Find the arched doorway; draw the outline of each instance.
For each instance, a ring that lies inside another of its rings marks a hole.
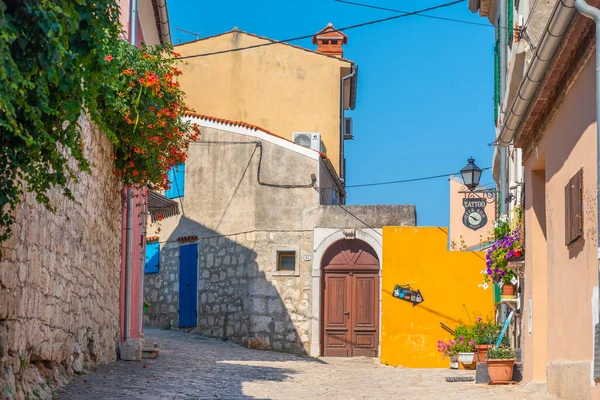
[[[329,356],[348,357],[357,356],[378,357],[379,329],[379,260],[375,251],[371,246],[359,239],[337,241],[329,248],[323,257],[321,265],[323,272],[322,285],[323,289],[322,302],[322,356]]]

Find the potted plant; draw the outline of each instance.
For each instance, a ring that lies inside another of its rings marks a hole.
[[[462,366],[468,367],[474,363],[475,351],[475,346],[476,342],[474,336],[474,331],[472,327],[468,327],[463,325],[459,325],[455,330],[454,334],[455,346],[455,350],[458,355],[458,361],[464,365]]]
[[[485,362],[487,358],[487,354],[488,350],[496,341],[502,327],[490,321],[483,322],[482,318],[478,317],[476,322],[473,327],[476,343],[477,362]]]
[[[489,287],[488,282],[492,281],[494,283],[502,285],[502,295],[507,296],[514,296],[515,292],[515,285],[519,282],[513,270],[508,268],[508,262],[517,255],[520,257],[522,253],[521,228],[518,228],[511,233],[508,223],[501,221],[495,229],[496,240],[486,254],[486,268],[483,272],[485,282],[483,286],[485,290]]]
[[[458,358],[458,354],[456,350],[456,341],[453,339],[447,342],[438,339],[438,352],[442,353],[442,357],[444,360],[447,356],[450,360],[450,369],[459,369]]]
[[[512,381],[513,372],[515,360],[516,358],[514,350],[508,347],[501,347],[497,348],[489,348],[486,363],[487,364],[489,377],[491,383],[507,383]]]
[[[144,301],[143,304],[143,314],[146,315],[150,306],[150,304],[148,302]]]

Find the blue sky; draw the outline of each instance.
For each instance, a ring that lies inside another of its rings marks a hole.
[[[347,185],[406,179],[456,172],[464,166],[468,157],[473,156],[481,168],[491,166],[493,148],[487,145],[494,139],[493,112],[493,61],[494,29],[413,16],[346,31],[349,41],[344,56],[359,65],[357,109],[346,113],[354,119],[355,140],[346,142]],[[369,9],[327,0],[305,0],[213,1],[169,0],[168,5],[174,44],[196,38],[174,29],[179,28],[199,33],[202,38],[229,30],[236,26],[242,30],[280,40],[315,33],[331,21],[337,28],[391,16],[393,12]],[[348,204],[416,204],[418,224],[424,226],[447,226],[449,218],[449,184],[446,178],[393,185],[349,189]],[[388,0],[354,0],[358,2],[407,11],[413,11],[441,4],[447,0],[408,1]],[[469,12],[465,2],[427,14],[482,23],[488,20]],[[309,39],[293,43],[309,48],[314,48]],[[480,181],[485,184],[493,180],[487,170]]]

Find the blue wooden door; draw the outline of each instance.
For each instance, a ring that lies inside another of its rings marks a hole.
[[[191,244],[180,247],[179,302],[179,327],[192,327],[196,326],[197,308],[197,279],[198,257],[198,244]]]

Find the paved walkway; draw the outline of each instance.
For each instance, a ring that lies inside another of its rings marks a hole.
[[[147,339],[161,344],[161,352],[157,359],[143,361],[139,363],[121,361],[101,367],[87,375],[80,376],[56,396],[59,400],[160,399],[181,400],[204,399],[340,399],[425,399],[462,400],[468,399],[521,400],[554,399],[549,396],[526,391],[518,386],[490,386],[471,383],[448,383],[443,380],[448,376],[473,375],[470,371],[407,369],[388,367],[380,364],[377,360],[364,358],[342,359],[338,358],[316,359],[304,358],[286,354],[245,349],[233,343],[204,338],[197,335],[176,331],[146,330]]]

